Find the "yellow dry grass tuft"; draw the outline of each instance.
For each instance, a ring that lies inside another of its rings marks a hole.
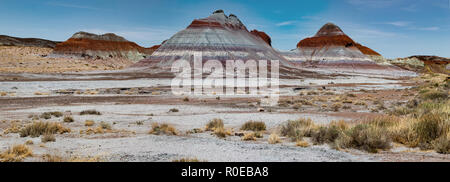
[[[14,145],[13,147],[8,149],[2,153],[0,154],[0,158],[2,162],[21,162],[27,157],[33,156],[32,155],[32,151],[30,148],[25,145]]]
[[[21,137],[25,137],[29,136],[34,137],[38,137],[44,134],[51,133],[51,134],[55,134],[60,133],[58,134],[68,133],[72,131],[68,128],[63,127],[60,123],[52,122],[42,122],[38,121],[40,122],[35,122],[26,126],[19,131]]]
[[[151,132],[150,130],[149,134],[159,135],[161,134],[170,135],[178,135],[178,131],[171,125],[167,124],[165,124],[154,123],[153,122]]]
[[[274,133],[270,135],[268,139],[268,143],[270,144],[274,144],[281,143],[281,141],[278,135]]]

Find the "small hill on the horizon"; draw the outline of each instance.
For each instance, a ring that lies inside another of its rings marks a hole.
[[[56,44],[60,43],[61,42],[43,39],[35,38],[23,38],[15,37],[4,35],[0,35],[0,46],[14,46],[33,47],[53,48],[57,45]]]
[[[84,32],[77,32],[70,38],[67,41],[57,44],[53,52],[52,56],[78,57],[82,58],[91,59],[125,59],[133,61],[131,62],[136,62],[147,57],[151,55],[154,49],[150,48],[144,48],[133,42],[129,41],[122,37],[111,33],[100,35]]]
[[[356,42],[343,32],[341,28],[332,23],[328,23],[323,26],[320,29],[313,37],[306,38],[302,40],[297,44],[297,48],[289,52],[283,52],[286,58],[291,61],[303,64],[308,64],[314,62],[315,64],[342,66],[350,66],[352,67],[356,65],[362,66],[375,67],[377,66],[378,59],[383,59],[379,53],[371,49]]]

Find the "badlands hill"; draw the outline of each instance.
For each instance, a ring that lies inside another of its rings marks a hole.
[[[206,18],[193,20],[191,24],[185,29],[175,34],[161,45],[150,57],[135,64],[134,67],[144,67],[156,69],[169,69],[174,61],[181,59],[193,61],[192,52],[201,52],[203,56],[203,61],[212,60],[218,60],[222,62],[229,60],[279,60],[281,66],[292,66],[289,62],[270,46],[271,42],[270,38],[266,33],[255,30],[250,33],[244,24],[235,15],[231,14],[227,16],[222,10],[216,10],[213,14]]]
[[[373,58],[382,57],[379,53],[371,49],[356,42],[343,32],[341,28],[331,23],[326,23],[315,35],[315,36],[304,39],[299,42],[296,49],[289,52],[285,52],[283,53],[288,60],[298,63],[305,64],[339,66],[349,66],[353,67],[355,66],[371,68],[376,68],[378,65],[373,60]]]
[[[111,33],[100,35],[84,32],[79,32],[74,34],[71,38],[64,42],[57,44],[53,52],[53,56],[61,56],[78,57],[92,59],[125,59],[133,61],[131,62],[136,62],[147,57],[153,53],[154,49],[148,48],[144,48],[140,46],[133,42],[128,41],[124,38]]]
[[[43,39],[33,38],[21,38],[8,36],[4,35],[0,35],[0,46],[12,46],[31,47],[35,47],[50,48],[54,48],[58,42],[54,41],[47,40]]]
[[[389,63],[405,69],[417,72],[428,72],[439,73],[450,74],[450,58],[438,57],[439,56],[434,56],[414,55],[416,56],[412,56],[405,58],[400,58],[392,60],[389,60]]]

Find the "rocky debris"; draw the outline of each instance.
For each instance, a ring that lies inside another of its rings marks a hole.
[[[0,35],[0,46],[18,46],[35,47],[50,48],[54,48],[58,42],[56,41],[52,41],[43,39],[33,38],[21,38],[8,36],[4,35]]]
[[[57,44],[53,52],[52,56],[56,57],[61,56],[79,57],[89,59],[127,59],[136,62],[142,59],[144,59],[151,55],[155,48],[144,48],[140,46],[133,42],[128,41],[124,38],[111,33],[100,35],[84,32],[76,32],[71,38],[64,42]]]

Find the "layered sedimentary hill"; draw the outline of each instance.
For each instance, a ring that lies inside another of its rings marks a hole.
[[[430,72],[439,73],[450,74],[450,58],[439,57],[437,56],[433,56],[415,55],[417,56],[412,56],[405,58],[400,58],[392,60],[389,60],[390,63],[397,66],[413,71],[418,72]]]
[[[62,56],[79,57],[91,59],[126,59],[135,62],[147,58],[155,50],[151,48],[144,48],[140,46],[133,42],[128,41],[124,38],[111,33],[100,35],[84,32],[79,32],[74,34],[71,38],[64,42],[57,44],[52,55],[57,56]]]
[[[378,58],[382,58],[380,54],[373,50],[356,42],[347,35],[337,26],[331,23],[326,23],[314,36],[302,40],[297,44],[297,48],[289,52],[285,52],[283,53],[288,60],[295,62],[304,64],[338,66],[351,66],[353,67],[357,65],[363,67],[376,67],[377,65],[373,59]]]
[[[249,33],[253,33],[252,34],[257,36],[264,40],[265,42],[271,46],[272,46],[271,44],[271,42],[272,44],[271,37],[264,32],[256,30],[253,30]]]
[[[55,47],[58,42],[59,44],[59,42],[42,39],[34,38],[21,38],[8,36],[4,35],[0,35],[0,46],[13,46],[32,47],[52,48],[54,48]]]
[[[235,15],[231,14],[228,17],[221,9],[206,18],[193,20],[191,24],[185,29],[175,34],[161,45],[150,57],[135,64],[133,67],[144,67],[158,69],[169,69],[174,61],[181,59],[193,61],[193,52],[201,52],[203,57],[203,61],[216,60],[223,62],[227,60],[279,60],[281,66],[292,66],[289,62],[270,46],[271,42],[270,38],[266,33],[255,30],[250,33],[246,27]]]

